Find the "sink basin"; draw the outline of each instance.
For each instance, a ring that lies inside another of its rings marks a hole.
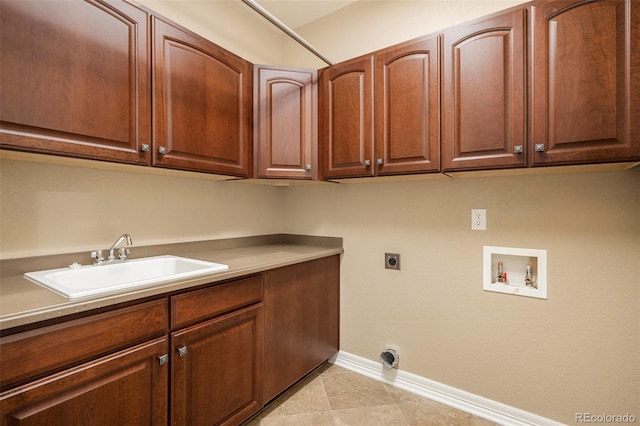
[[[176,280],[191,278],[227,270],[227,265],[168,255],[127,260],[119,262],[47,270],[25,273],[25,277],[55,292],[72,300],[94,296],[116,293],[169,282]]]

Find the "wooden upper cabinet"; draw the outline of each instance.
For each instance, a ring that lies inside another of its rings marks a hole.
[[[153,165],[165,167],[247,177],[251,176],[252,104],[252,64],[187,30],[164,21],[157,17],[153,17],[153,51],[154,59],[153,76],[154,140]]]
[[[355,177],[374,176],[373,156],[374,152],[373,119],[373,55],[368,55],[343,62],[320,70],[320,109],[319,132],[324,178]]]
[[[483,169],[526,166],[526,156],[526,29],[527,9],[519,9],[493,15],[446,31],[443,35],[443,59],[444,85],[442,103],[442,132],[443,170]]]
[[[534,165],[541,165],[619,161],[640,159],[640,50],[640,4],[637,0],[577,1],[537,2],[533,9],[534,23],[532,133],[531,153]]]
[[[57,2],[0,1],[0,62],[3,68],[0,83],[0,145],[4,148],[131,163],[148,164],[150,155],[141,151],[142,144],[151,144],[151,104],[147,13],[129,3],[89,0]]]
[[[375,121],[376,150],[375,160],[376,174],[381,175],[440,171],[440,125],[439,78],[438,35],[406,43],[376,53],[374,70],[375,80]]]
[[[317,162],[317,72],[313,70],[255,65],[254,70],[254,148],[256,163],[255,176],[262,178],[312,179],[318,177]]]

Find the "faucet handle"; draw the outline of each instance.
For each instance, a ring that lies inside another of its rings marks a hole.
[[[96,250],[91,252],[91,258],[97,260],[93,263],[97,264],[102,263],[104,260],[103,250]]]
[[[118,258],[121,260],[125,260],[130,252],[130,249],[128,249],[123,247],[118,249]]]

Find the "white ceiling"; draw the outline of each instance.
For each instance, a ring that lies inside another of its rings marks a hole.
[[[260,5],[281,21],[286,24],[289,28],[294,29],[332,13],[353,3],[358,0],[256,0]]]

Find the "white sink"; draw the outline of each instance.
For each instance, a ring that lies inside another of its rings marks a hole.
[[[89,297],[126,291],[182,279],[191,278],[227,270],[227,265],[168,255],[127,260],[119,262],[56,269],[25,273],[25,277],[62,295],[72,300]]]

